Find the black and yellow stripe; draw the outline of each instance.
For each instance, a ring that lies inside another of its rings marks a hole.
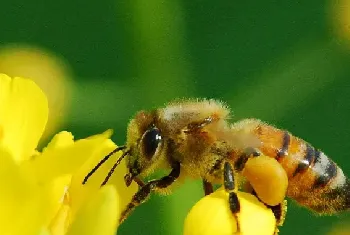
[[[276,159],[278,160],[280,158],[288,155],[288,152],[290,144],[291,137],[289,133],[286,131],[284,131],[283,134],[283,139],[281,148],[277,151]]]
[[[344,175],[340,168],[329,158],[322,152],[316,149],[305,141],[294,136],[288,132],[260,122],[254,130],[254,134],[261,140],[262,146],[259,148],[264,155],[274,157],[280,163],[287,173],[289,180],[287,195],[297,201],[302,205],[314,210],[319,213],[334,213],[340,210],[348,210],[350,207],[350,196],[349,181]]]

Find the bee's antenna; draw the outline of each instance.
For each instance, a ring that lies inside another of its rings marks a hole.
[[[127,147],[125,146],[120,146],[116,148],[102,159],[89,173],[85,176],[83,182],[82,180],[82,184],[85,184],[92,175],[97,171],[99,167],[109,159],[112,155],[121,150],[123,150]],[[124,152],[123,154],[118,160],[117,159],[118,165],[123,158],[124,158],[125,154]]]
[[[105,178],[101,185],[101,187],[105,185],[108,181],[109,179],[112,175],[115,169],[120,163],[125,156],[129,154],[129,151],[125,151],[119,159],[117,160],[108,173],[108,174]]]

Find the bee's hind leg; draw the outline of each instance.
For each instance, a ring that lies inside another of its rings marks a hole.
[[[269,208],[270,208],[274,215],[276,220],[276,226],[274,235],[276,235],[280,232],[279,231],[278,227],[281,227],[284,223],[287,210],[287,200],[284,200],[283,202],[275,206],[270,206],[266,204],[265,205]]]
[[[287,200],[284,200],[283,202],[275,206],[270,206],[266,204],[265,205],[272,210],[273,213],[276,219],[276,225],[278,226],[282,226],[285,220],[285,218],[287,210]]]
[[[229,162],[225,162],[224,167],[224,186],[225,190],[229,193],[229,201],[228,199],[230,209],[237,222],[237,231],[240,231],[239,227],[239,223],[237,213],[241,212],[240,211],[240,203],[236,191],[237,193],[237,186],[233,169],[230,163]]]

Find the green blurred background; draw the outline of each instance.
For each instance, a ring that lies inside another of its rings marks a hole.
[[[286,129],[319,147],[341,165],[346,173],[350,173],[349,151],[350,143],[350,0],[330,1],[311,0],[305,1],[222,1],[194,0],[190,1],[138,0],[62,1],[22,0],[3,1],[0,5],[0,72],[31,77],[39,83],[48,94],[51,107],[51,121],[52,129],[47,136],[60,129],[69,129],[78,139],[111,128],[115,130],[114,141],[120,144],[124,143],[127,121],[137,110],[157,107],[176,97],[204,97],[221,99],[231,106],[236,119],[251,117],[259,118]],[[188,182],[168,197],[152,196],[151,200],[138,208],[120,228],[118,234],[181,234],[185,217],[190,208],[202,195],[200,182]],[[350,215],[342,215],[335,217],[317,217],[292,202],[289,205],[286,223],[281,229],[281,235],[302,234],[350,234],[350,227],[346,232],[344,226],[350,224]],[[343,233],[334,232],[339,225]]]

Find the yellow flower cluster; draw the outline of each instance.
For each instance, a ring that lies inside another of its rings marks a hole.
[[[113,157],[108,161],[91,177],[86,185],[82,185],[83,178],[101,159],[116,147],[110,139],[111,131],[75,141],[71,133],[63,131],[55,135],[48,145],[40,153],[37,149],[38,142],[45,128],[48,116],[48,106],[46,97],[36,84],[30,80],[19,78],[12,78],[0,73],[0,223],[0,235],[62,235],[66,234],[93,235],[110,235],[115,234],[120,214],[138,188],[136,184],[126,187],[122,177],[126,171],[126,166],[124,162],[118,167],[108,183],[115,186],[99,187],[109,169],[114,164]],[[205,197],[194,206],[186,218],[184,235],[214,234],[271,235],[275,233],[276,222],[272,211],[264,206],[257,198],[250,194],[237,192],[242,210],[234,217],[228,208],[228,195],[223,188]]]
[[[185,221],[184,230],[184,235],[210,235],[214,234],[225,235],[230,235],[234,234],[241,235],[272,235],[277,233],[276,226],[276,221],[274,215],[271,210],[265,207],[256,197],[251,194],[240,192],[237,193],[239,200],[241,209],[236,218],[233,216],[228,206],[228,194],[222,187],[213,193],[203,198],[192,208]]]
[[[83,186],[81,182],[86,173],[105,155],[116,147],[110,139],[111,131],[102,134],[75,141],[69,132],[61,132],[56,135],[41,153],[36,150],[38,142],[44,130],[48,115],[48,107],[46,97],[36,84],[30,80],[19,78],[11,78],[1,73],[0,78],[0,206],[0,234],[5,235],[35,235],[92,234],[115,234],[117,223],[121,210],[136,191],[136,185],[127,188],[122,180],[126,169],[125,163],[121,165],[111,180],[111,184],[118,184],[118,188],[110,186],[99,189],[99,185],[102,181],[106,171],[115,162],[109,161],[102,167],[101,172],[97,172],[88,184]]]

